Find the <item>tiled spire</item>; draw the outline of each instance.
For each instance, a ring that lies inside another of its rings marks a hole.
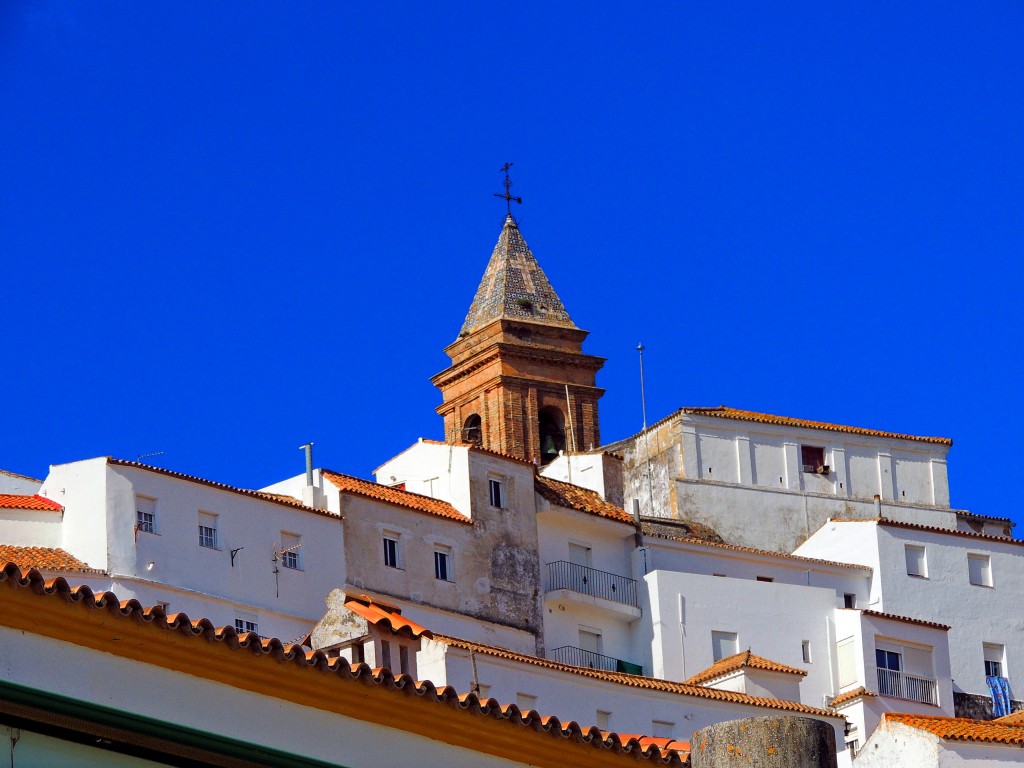
[[[522,236],[514,217],[507,215],[497,243],[461,330],[460,336],[467,335],[489,322],[499,318],[523,320],[564,327],[576,328],[564,306]]]

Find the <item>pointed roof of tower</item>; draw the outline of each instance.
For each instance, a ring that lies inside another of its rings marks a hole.
[[[525,241],[514,218],[509,214],[506,218],[500,235],[459,335],[465,335],[496,319],[502,318],[530,321],[571,328],[576,328],[564,306]]]

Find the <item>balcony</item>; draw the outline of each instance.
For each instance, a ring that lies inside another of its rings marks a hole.
[[[554,661],[568,665],[593,669],[639,675],[643,674],[643,666],[598,653],[571,646],[563,646],[549,651],[549,658]]]
[[[547,584],[546,591],[567,590],[635,608],[638,608],[636,581],[630,578],[598,570],[566,561],[559,561],[548,564]]]
[[[938,706],[937,684],[935,680],[908,674],[900,671],[877,668],[878,680],[878,691],[880,695],[915,701]]]

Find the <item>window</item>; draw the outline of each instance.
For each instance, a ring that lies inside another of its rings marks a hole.
[[[286,568],[297,570],[301,570],[301,536],[286,532],[281,532],[280,551],[282,565]]]
[[[606,731],[610,730],[610,722],[612,712],[598,709],[596,710],[595,723],[596,727],[602,731]]]
[[[165,615],[170,615],[170,603],[166,601],[157,601],[157,605],[164,611]]]
[[[925,547],[921,546],[906,544],[905,547],[906,569],[909,576],[920,578],[927,578],[927,572],[926,551]]]
[[[717,631],[712,631],[713,660],[715,661],[732,656],[738,653],[738,637],[736,633]]]
[[[802,658],[804,663],[808,664],[812,663],[811,648],[811,644],[809,640],[803,640],[802,643]]]
[[[462,441],[474,445],[480,445],[482,441],[482,424],[481,417],[477,414],[472,414],[465,420],[462,432]]]
[[[756,581],[770,583],[774,581],[774,577],[760,576],[756,576]]]
[[[656,738],[672,738],[675,727],[675,723],[666,721],[652,720],[652,735]]]
[[[880,669],[884,669],[898,672],[902,670],[902,656],[899,652],[882,649],[876,649],[876,666]]]
[[[454,576],[452,566],[451,548],[446,546],[435,545],[434,550],[434,556],[435,578],[444,581],[454,581]]]
[[[984,657],[984,667],[986,677],[1006,677],[1004,660],[1005,656],[1004,646],[999,644],[983,643]]]
[[[591,547],[579,543],[569,542],[568,546],[569,556],[569,561],[576,565],[587,567],[591,567],[591,559],[592,551]]]
[[[200,546],[214,549],[218,549],[217,530],[217,515],[210,513],[200,511],[198,524],[199,540]]]
[[[136,495],[136,530],[147,533],[156,533],[156,499],[140,495]]]
[[[579,647],[584,651],[595,654],[600,654],[602,649],[602,635],[600,631],[593,628],[579,627]]]
[[[399,569],[402,567],[401,562],[401,552],[400,548],[399,535],[395,533],[384,532],[383,537],[384,562],[387,567]]]
[[[521,712],[525,713],[536,709],[537,696],[523,693],[516,693],[516,704]]]
[[[844,593],[844,608],[851,609],[856,609],[856,595],[852,593]]]
[[[934,676],[931,647],[921,646],[903,641],[875,638],[875,665],[877,669],[877,692],[881,695],[938,705],[938,689]]]
[[[855,638],[852,636],[837,642],[838,678],[839,687],[842,688],[855,684],[859,678],[856,661],[855,648]]]
[[[969,553],[968,556],[969,580],[972,585],[992,587],[993,585],[991,567],[991,560],[989,555]]]
[[[489,479],[489,494],[490,506],[501,509],[505,508],[505,504],[504,489],[502,481],[494,479]]]
[[[256,617],[252,615],[242,614],[236,614],[234,621],[235,630],[238,634],[249,633],[253,633],[258,634],[258,623]]]
[[[817,472],[825,467],[824,452],[824,448],[804,445],[801,448],[801,458],[802,470],[805,472]]]

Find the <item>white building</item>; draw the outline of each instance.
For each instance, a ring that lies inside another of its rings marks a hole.
[[[1024,726],[998,720],[989,722],[958,718],[901,714],[886,714],[853,763],[858,768],[888,768],[896,765],[906,768],[997,768],[1001,766],[1018,765],[1024,762]]]

